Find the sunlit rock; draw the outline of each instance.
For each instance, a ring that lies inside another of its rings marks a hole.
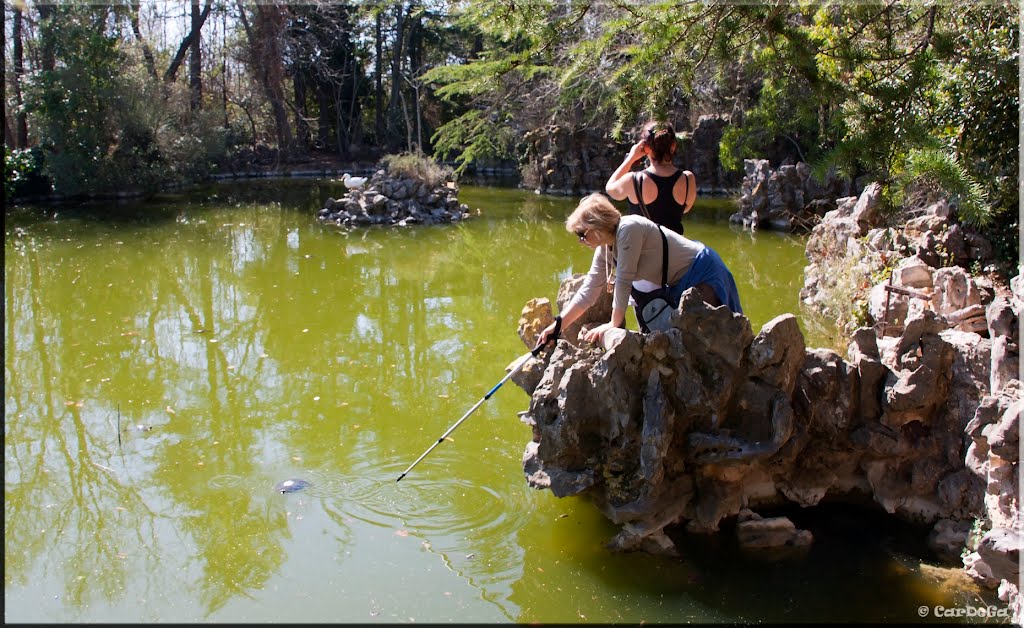
[[[883,345],[868,327],[854,335],[849,362],[832,350],[807,348],[794,317],[787,314],[771,320],[755,337],[745,316],[705,304],[693,289],[685,293],[671,318],[671,329],[646,335],[623,330],[602,347],[580,342],[571,330],[538,357],[537,373],[516,380],[531,396],[528,409],[520,416],[533,432],[522,461],[528,484],[560,496],[585,494],[620,530],[608,544],[614,549],[674,553],[667,530],[714,534],[725,519],[737,517],[745,509],[793,504],[811,508],[829,496],[862,495],[900,518],[923,523],[963,522],[984,506],[984,482],[966,464],[964,409],[973,415],[978,399],[949,400],[960,386],[974,386],[974,381],[954,376],[954,354],[961,350],[942,336],[952,332],[933,311],[922,311],[909,321],[903,335]],[[524,308],[519,328],[525,345],[551,318],[550,303],[535,299]],[[563,307],[582,275],[564,281],[558,299]],[[979,459],[992,453],[986,436],[985,449],[974,454]],[[987,458],[974,464],[987,472],[993,467]]]

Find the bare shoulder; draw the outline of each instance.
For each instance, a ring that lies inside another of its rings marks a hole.
[[[687,170],[683,170],[681,175],[673,187],[673,195],[678,203],[685,206],[684,212],[688,211],[696,197],[696,184],[694,172]]]

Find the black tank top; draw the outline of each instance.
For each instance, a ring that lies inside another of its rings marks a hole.
[[[657,175],[644,171],[643,176],[649,176],[655,182],[658,194],[655,200],[647,205],[651,220],[680,234],[684,234],[684,228],[682,224],[682,215],[686,207],[674,201],[673,188],[679,177],[684,174],[684,170],[677,170],[677,172],[666,177]],[[644,215],[638,204],[628,202],[630,213]],[[688,177],[684,184],[689,185]],[[636,176],[636,172],[630,176]]]

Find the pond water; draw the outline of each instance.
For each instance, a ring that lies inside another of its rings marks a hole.
[[[680,560],[609,552],[602,546],[616,531],[584,497],[560,499],[527,487],[520,461],[531,432],[516,416],[528,406],[527,394],[509,381],[400,482],[395,478],[505,375],[505,367],[528,350],[515,333],[522,306],[533,297],[555,298],[561,280],[588,267],[590,253],[562,226],[576,199],[542,196],[516,189],[463,186],[459,199],[481,214],[459,225],[343,230],[319,224],[313,215],[328,195],[341,196],[340,185],[324,181],[260,181],[214,187],[137,204],[7,214],[5,245],[5,621],[10,622],[288,622],[299,623],[919,621],[918,606],[970,604],[976,594],[943,584],[920,568],[919,533],[848,510],[809,523],[818,540],[808,556],[782,564],[765,562],[730,549],[727,536],[696,538]],[[804,262],[802,238],[768,233],[754,235],[727,224],[732,201],[700,201],[687,222],[687,235],[713,246],[731,266],[755,334],[773,316],[797,310]],[[277,483],[290,479],[309,482],[302,490],[279,492]]]

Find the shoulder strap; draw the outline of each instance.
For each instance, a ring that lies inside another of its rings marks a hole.
[[[684,195],[684,199],[688,198],[688,194],[690,185],[690,180],[692,173],[688,171],[683,171],[684,187],[685,192]],[[684,213],[691,208],[691,205],[683,201]],[[695,184],[695,175],[694,177],[694,186]]]
[[[668,261],[668,250],[667,239],[661,225],[658,225],[659,232],[662,240],[663,261],[662,274],[662,287],[668,287],[667,275]]]
[[[634,171],[631,176],[632,178],[635,194],[637,198],[637,204],[640,208],[644,217],[651,219],[650,213],[645,204],[642,197],[641,178],[642,173]]]

